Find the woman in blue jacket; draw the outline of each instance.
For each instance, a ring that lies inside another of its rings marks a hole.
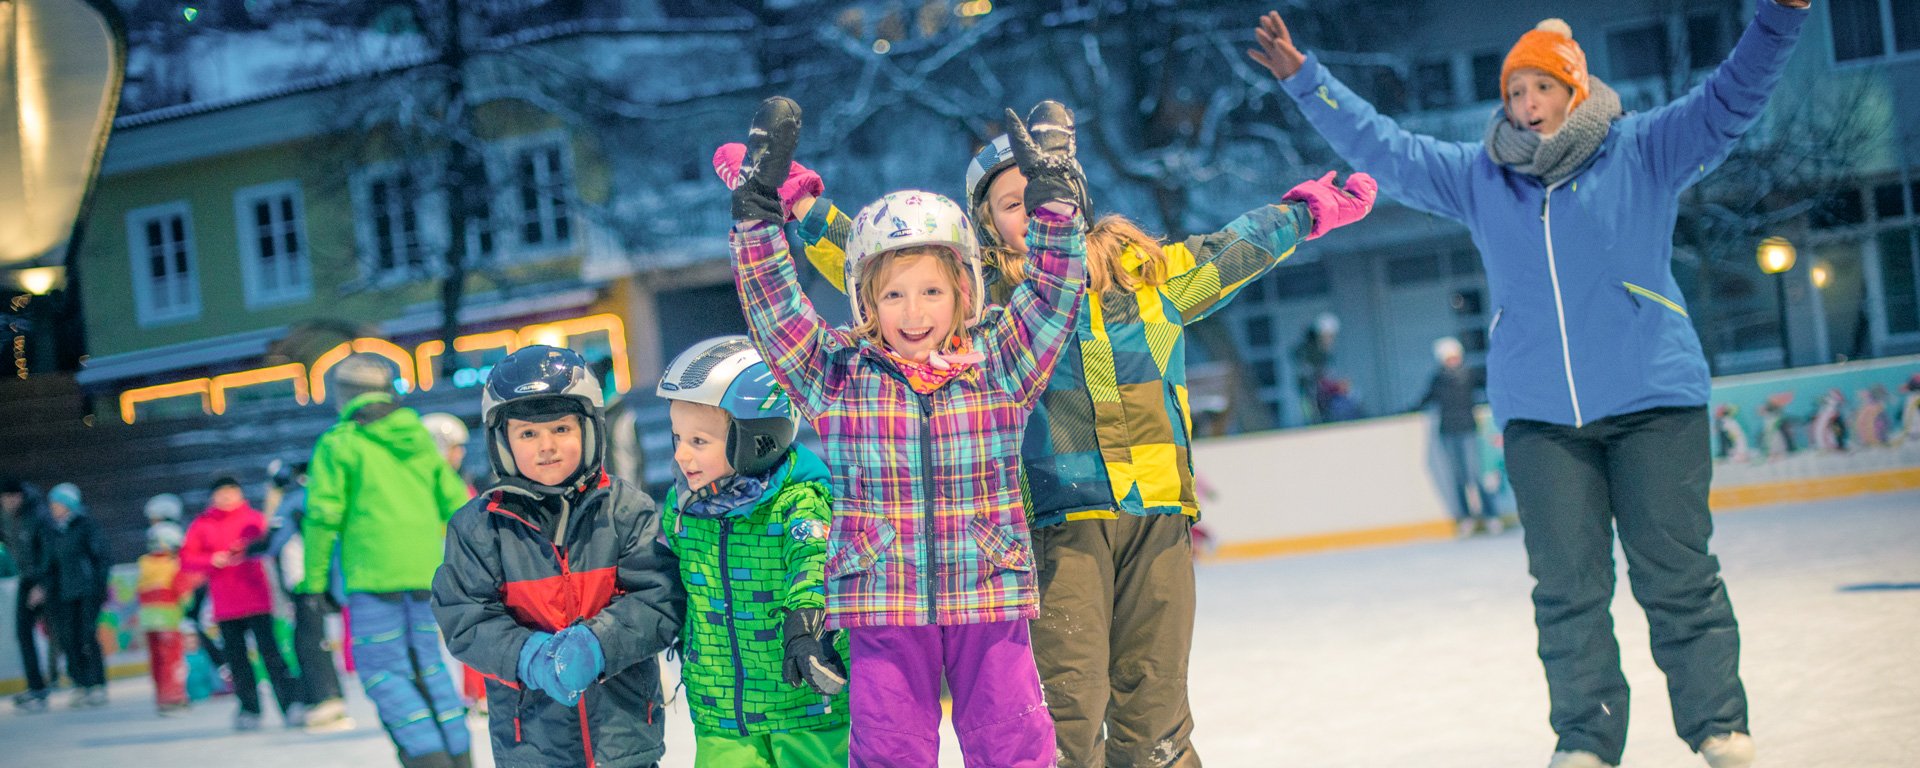
[[[1738,675],[1739,631],[1715,558],[1710,554],[1708,368],[1670,267],[1678,194],[1720,163],[1761,114],[1799,35],[1810,0],[1757,0],[1756,14],[1727,61],[1682,99],[1644,114],[1622,115],[1618,96],[1591,75],[1566,23],[1550,19],[1522,37],[1502,66],[1503,107],[1491,117],[1485,142],[1449,142],[1410,133],[1379,113],[1296,47],[1277,12],[1262,18],[1253,59],[1268,67],[1335,151],[1405,205],[1464,222],[1484,260],[1495,315],[1489,330],[1488,396],[1505,436],[1508,466],[1525,531],[1539,639],[1558,743],[1549,768],[1601,768],[1621,761],[1628,722],[1628,690],[1608,609],[1614,588],[1611,535],[1616,527],[1628,559],[1631,588],[1649,617],[1654,659],[1666,674],[1677,733],[1714,768],[1751,764],[1746,697]]]

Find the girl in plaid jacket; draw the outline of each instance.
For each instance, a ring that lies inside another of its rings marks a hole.
[[[1019,446],[1024,426],[1072,329],[1084,280],[1083,222],[1074,203],[1085,186],[1074,157],[1071,114],[1055,102],[1044,102],[1029,116],[1034,134],[1009,113],[1019,162],[1030,178],[1028,204],[1037,212],[1026,234],[1036,273],[1003,306],[985,307],[973,227],[958,204],[928,192],[891,193],[862,211],[853,225],[847,280],[855,325],[828,327],[804,296],[780,225],[785,219],[778,192],[786,182],[801,120],[798,105],[775,96],[757,114],[733,198],[735,272],[751,334],[777,379],[823,439],[836,499],[825,568],[830,626],[850,630],[851,766],[934,766],[937,758],[942,678],[952,690],[956,734],[970,764],[1041,766],[1053,764],[1054,738],[1029,643],[1028,621],[1038,614],[1034,562],[1019,486]]]

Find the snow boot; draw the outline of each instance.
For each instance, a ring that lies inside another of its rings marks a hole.
[[[1733,732],[1709,738],[1700,746],[1699,753],[1711,768],[1748,768],[1754,762],[1755,750],[1751,737],[1746,733]]]
[[[1595,754],[1584,751],[1559,751],[1554,753],[1547,768],[1614,768],[1614,766],[1604,762]]]

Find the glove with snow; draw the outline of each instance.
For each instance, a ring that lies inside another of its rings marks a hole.
[[[578,701],[582,693],[595,682],[604,670],[605,662],[603,651],[597,636],[583,624],[575,624],[554,635],[548,642],[547,652],[556,683],[567,695],[563,700],[570,704]]]
[[[801,125],[801,108],[787,97],[775,96],[763,101],[754,119],[739,168],[737,183],[733,188],[732,215],[736,222],[764,221],[779,226],[788,219],[779,193],[788,180]]]
[[[795,219],[794,208],[797,203],[808,198],[818,197],[824,193],[824,182],[818,173],[795,161],[790,164],[787,180],[778,190],[783,215],[789,223]],[[746,145],[736,142],[723,145],[716,150],[712,160],[714,171],[730,191],[740,184],[740,170],[746,151]]]
[[[1377,182],[1366,173],[1352,173],[1342,187],[1337,188],[1331,183],[1337,173],[1330,171],[1321,178],[1301,183],[1283,195],[1282,200],[1300,202],[1306,205],[1312,219],[1312,227],[1306,238],[1310,240],[1318,238],[1330,230],[1356,222],[1367,215],[1373,207],[1377,194]]]
[[[562,698],[555,693],[560,689],[558,683],[553,676],[553,667],[548,656],[547,647],[553,637],[551,633],[535,631],[527,638],[520,651],[517,668],[517,676],[523,688],[540,690],[557,699]]]
[[[1059,102],[1047,100],[1035,106],[1024,122],[1010,109],[1006,111],[1010,146],[1018,167],[1027,181],[1024,197],[1025,208],[1031,216],[1047,203],[1064,201],[1078,207],[1083,218],[1091,214],[1085,176],[1076,156],[1075,127],[1072,112]]]
[[[844,689],[847,682],[847,675],[842,663],[823,641],[825,611],[821,608],[803,608],[790,611],[783,624],[784,648],[783,678],[788,685],[798,686],[804,685],[823,695],[832,696]]]

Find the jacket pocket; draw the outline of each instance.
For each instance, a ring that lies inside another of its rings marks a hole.
[[[870,571],[883,553],[891,546],[897,534],[892,526],[883,521],[875,520],[871,527],[861,530],[850,540],[833,550],[824,566],[824,577],[829,580],[850,576]]]
[[[983,518],[976,516],[970,520],[969,530],[978,545],[984,559],[1001,570],[1032,571],[1034,558],[1030,545],[1021,541],[1005,527],[993,525]]]
[[[1689,317],[1687,311],[1678,303],[1652,290],[1630,282],[1623,281],[1620,283],[1637,305],[1643,298],[1664,307],[1678,314],[1684,318]]]

